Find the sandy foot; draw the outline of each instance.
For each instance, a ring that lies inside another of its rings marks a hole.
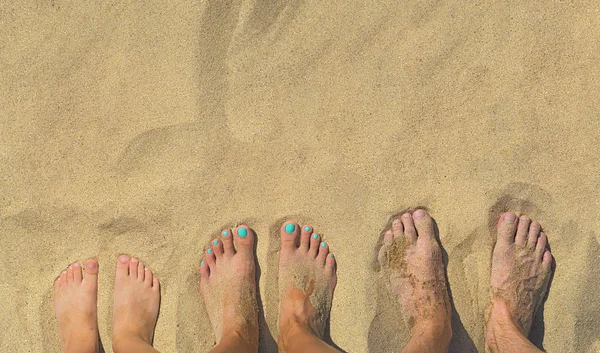
[[[241,341],[255,350],[258,346],[258,310],[256,294],[256,275],[254,251],[255,234],[246,225],[237,227],[234,234],[230,228],[221,233],[222,237],[213,241],[212,246],[207,252],[205,261],[202,261],[200,268],[201,274],[201,289],[208,314],[213,327],[217,342],[230,338]]]
[[[402,314],[405,322],[413,334],[417,330],[425,329],[437,331],[449,340],[450,330],[451,310],[445,277],[441,249],[435,237],[434,232],[433,219],[423,210],[417,210],[412,213],[405,213],[393,221],[392,228],[385,233],[383,245],[378,256],[384,278],[390,279],[387,283],[392,292],[397,295],[403,310]]]
[[[486,314],[488,322],[503,315],[506,311],[526,338],[531,328],[532,320],[536,311],[541,304],[546,293],[551,273],[552,256],[547,246],[547,238],[538,222],[532,221],[526,216],[517,217],[514,213],[509,212],[504,214],[499,218],[497,239],[492,258],[491,289],[491,304]],[[488,328],[488,337],[492,332]]]
[[[159,282],[157,278],[153,276],[152,271],[137,259],[122,255],[117,262],[114,296],[113,319],[113,347],[117,347],[121,344],[126,345],[132,340],[141,340],[148,345],[152,344],[153,336],[158,314],[160,295]]]
[[[97,292],[98,264],[96,260],[90,259],[85,262],[85,276],[82,275],[82,270],[79,263],[75,263],[69,266],[67,271],[63,271],[54,284],[54,299],[55,311],[59,326],[62,352],[99,352],[99,338],[97,322]]]
[[[317,337],[322,339],[331,308],[333,295],[337,280],[334,255],[330,254],[328,245],[322,241],[317,233],[313,233],[313,227],[305,225],[301,229],[297,223],[287,222],[281,227],[281,247],[279,265],[279,284],[280,300],[279,331],[280,343],[283,336],[294,326],[300,325],[308,330]]]

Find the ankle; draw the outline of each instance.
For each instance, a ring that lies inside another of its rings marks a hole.
[[[314,332],[307,324],[295,319],[289,319],[284,323],[280,323],[279,327],[278,344],[279,348],[284,351],[291,345],[295,342],[301,340],[302,337],[311,336],[319,337],[318,333]]]
[[[239,350],[242,347],[246,348],[242,351],[258,351],[258,334],[253,334],[247,329],[229,329],[224,331],[217,345],[218,346],[224,348],[230,347],[234,347]]]
[[[452,329],[450,320],[431,320],[427,321],[421,322],[415,324],[411,331],[411,339],[416,338],[424,342],[428,342],[435,347],[435,351],[446,351],[452,337]]]
[[[121,333],[117,334],[113,334],[112,339],[112,347],[115,352],[124,352],[133,351],[139,347],[151,346],[147,339],[145,339],[139,335],[131,332],[123,332],[121,329]]]
[[[512,342],[514,343],[518,341],[529,342],[522,328],[511,314],[508,307],[504,302],[495,300],[491,303],[486,322],[487,327],[485,335],[485,342],[492,352],[498,351],[498,348],[508,342]]]

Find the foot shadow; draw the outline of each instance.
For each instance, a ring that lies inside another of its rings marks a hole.
[[[406,208],[390,216],[387,223],[381,232],[375,246],[373,260],[371,266],[373,272],[377,273],[375,284],[375,289],[376,304],[375,315],[370,325],[368,340],[368,351],[374,353],[396,351],[407,343],[410,338],[410,331],[399,314],[402,309],[394,293],[389,289],[386,281],[381,274],[381,270],[378,258],[379,251],[383,243],[384,234],[392,227],[392,222],[399,216],[407,212],[411,213],[418,209],[429,211],[426,206],[418,206],[414,208]],[[441,243],[437,224],[434,219],[434,233],[442,251],[445,277],[452,310],[452,317],[451,322],[453,335],[448,352],[478,352],[474,344],[465,328],[455,307],[447,273],[448,265],[448,255]]]
[[[279,219],[270,227],[269,234],[269,243],[267,261],[267,269],[266,314],[265,318],[269,326],[278,334],[279,297],[279,280],[278,276],[279,264],[279,253],[281,249],[281,245],[280,230],[284,223],[290,220],[294,220],[299,224],[314,224],[310,219],[297,215],[290,215]],[[330,332],[330,317],[326,323],[325,331],[323,341],[340,351],[346,353],[346,351],[341,348],[331,339]],[[277,345],[275,344],[274,350],[269,352],[277,352]]]

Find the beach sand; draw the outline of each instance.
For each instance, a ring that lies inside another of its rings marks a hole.
[[[99,324],[105,352],[111,352],[112,293],[116,258],[123,253],[139,257],[161,280],[161,304],[154,344],[162,352],[205,352],[215,343],[199,290],[199,264],[204,250],[223,227],[244,223],[256,231],[262,309],[261,352],[276,351],[278,225],[286,219],[311,224],[322,235],[337,258],[339,277],[331,314],[330,339],[345,352],[397,352],[408,334],[373,261],[380,234],[393,213],[409,207],[425,206],[436,220],[448,263],[448,274],[454,308],[452,352],[483,352],[483,312],[487,304],[493,234],[488,227],[504,209],[527,214],[541,222],[558,265],[543,312],[534,323],[532,339],[550,352],[600,352],[600,212],[600,34],[598,1],[562,2],[380,1],[200,1],[88,2],[51,0],[43,1],[3,1],[0,12],[0,352],[59,352],[59,336],[52,304],[53,280],[69,263],[95,257],[100,261]]]

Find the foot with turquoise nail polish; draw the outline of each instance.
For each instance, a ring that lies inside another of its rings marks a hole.
[[[381,273],[392,295],[396,297],[403,309],[401,314],[405,322],[410,329],[413,337],[436,337],[436,340],[426,341],[435,343],[437,347],[443,347],[438,351],[445,351],[451,337],[451,309],[449,301],[441,249],[434,233],[434,221],[426,211],[418,209],[413,212],[409,212],[393,217],[390,227],[384,233],[383,244],[379,252],[378,258],[381,268]]]
[[[243,225],[233,229],[222,230],[220,237],[211,241],[211,246],[205,253],[205,259],[200,263],[201,281],[201,290],[206,308],[215,334],[216,342],[221,346],[236,352],[257,351],[258,347],[258,310],[256,294],[255,262],[254,249],[254,234],[247,226]]]
[[[335,261],[334,255],[329,253],[329,248],[326,242],[322,241],[321,236],[313,230],[311,226],[306,225],[301,227],[297,224],[292,222],[286,222],[281,229],[281,249],[279,259],[279,281],[280,303],[279,326],[279,348],[284,351],[293,344],[292,339],[292,333],[302,332],[314,336],[319,340],[318,344],[325,344],[322,340],[325,329],[325,325],[330,313],[334,291],[337,280]]]

